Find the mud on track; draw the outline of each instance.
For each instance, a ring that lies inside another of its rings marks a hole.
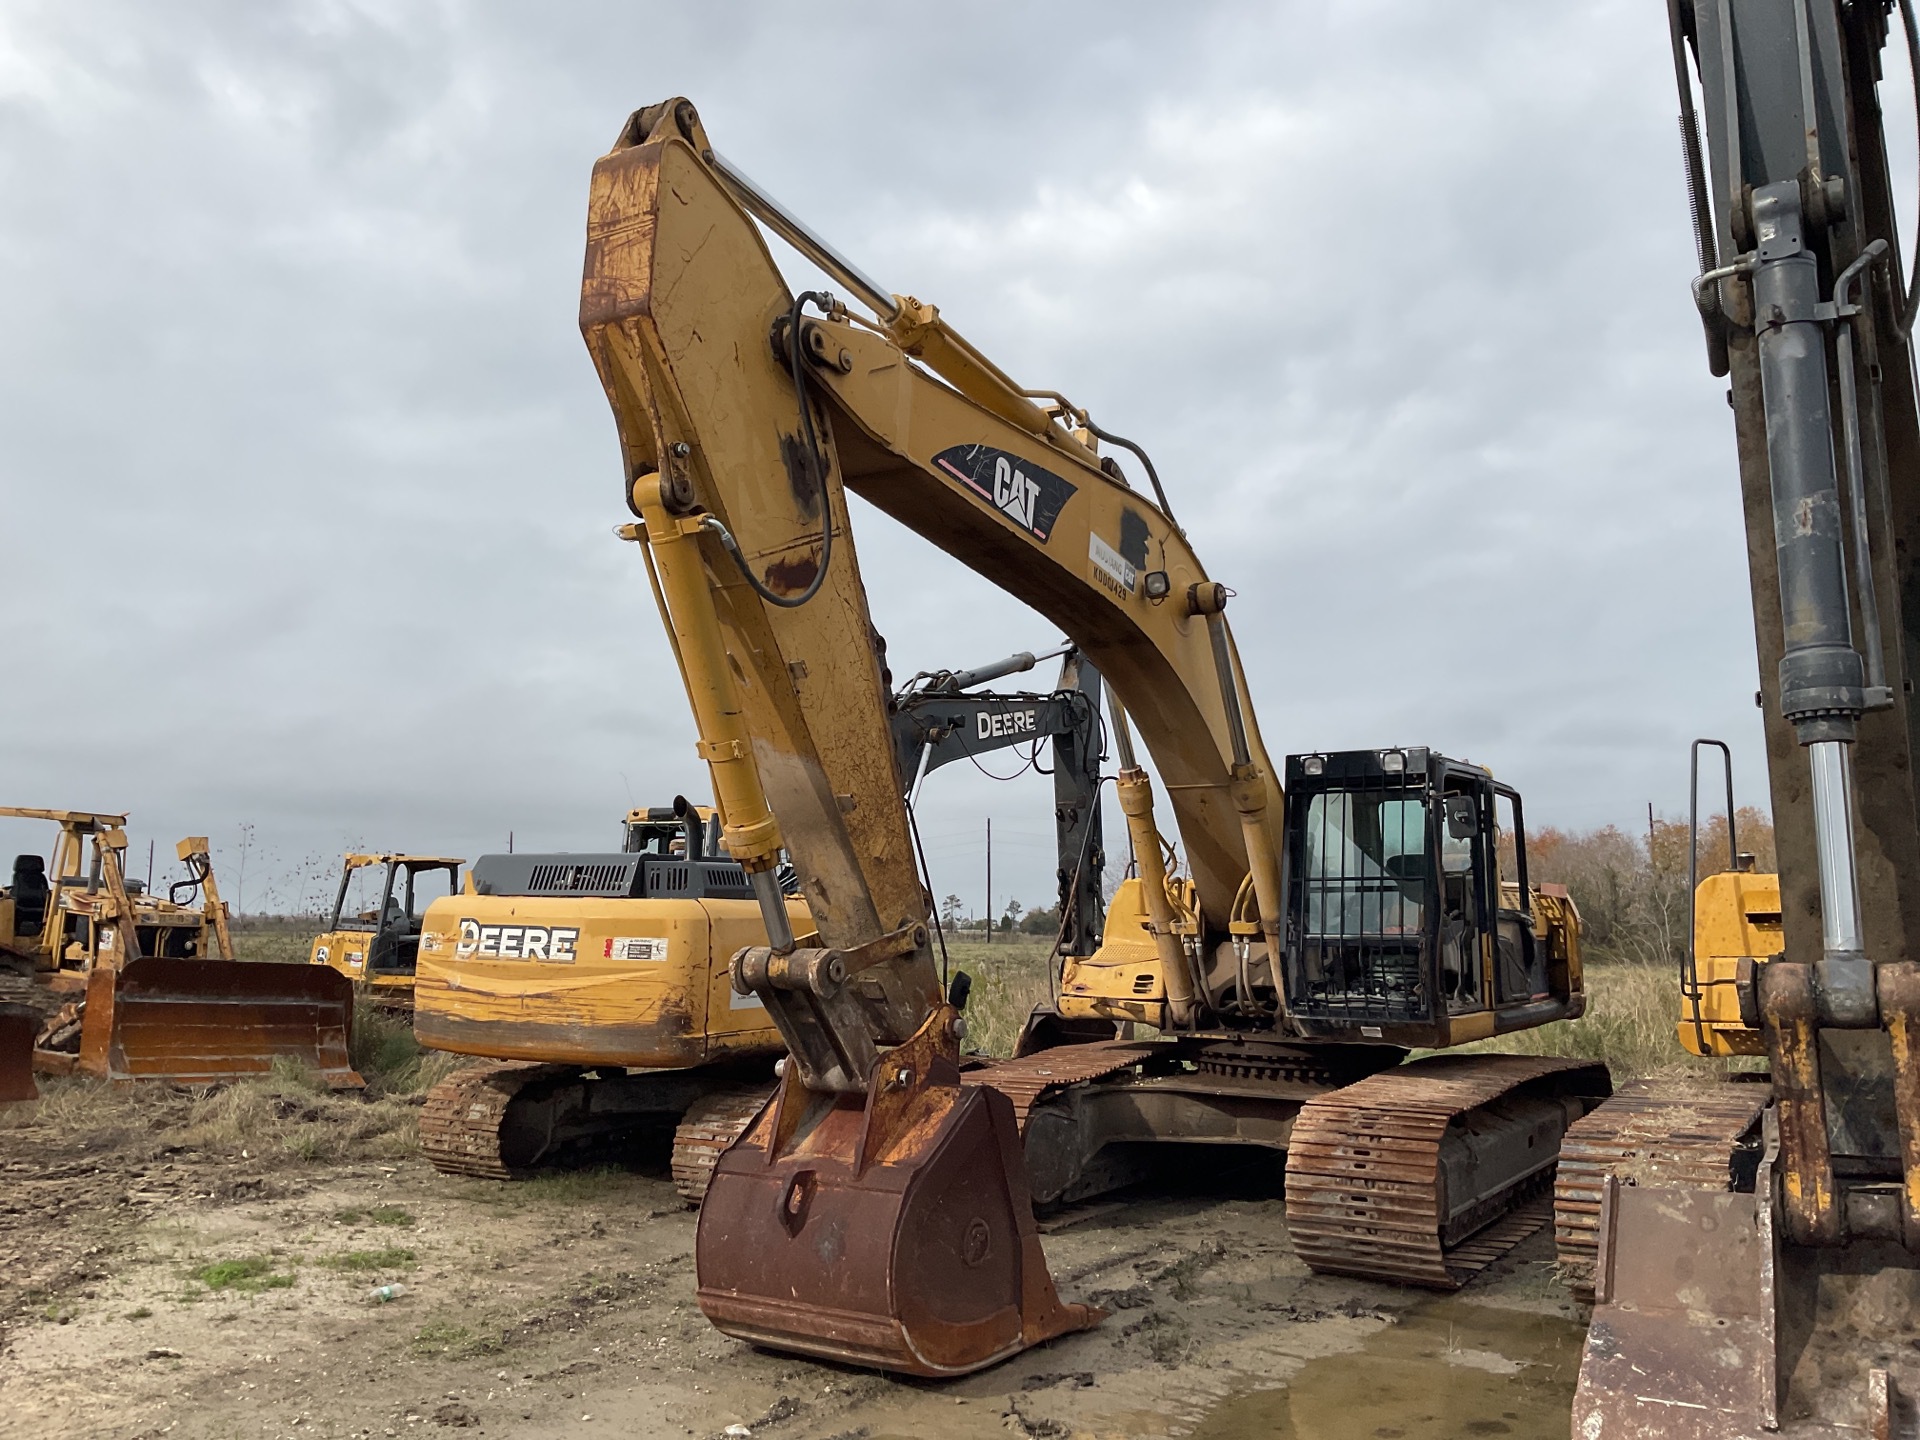
[[[301,1161],[280,1144],[265,1161],[249,1146],[183,1145],[161,1110],[150,1125],[109,1135],[14,1122],[0,1138],[0,1436],[36,1437],[663,1436],[839,1437],[1170,1436],[1565,1436],[1579,1342],[1571,1301],[1553,1280],[1550,1241],[1537,1236],[1457,1299],[1308,1275],[1286,1243],[1278,1167],[1197,1151],[1182,1169],[1216,1158],[1231,1174],[1206,1188],[1170,1183],[1139,1191],[1123,1206],[1095,1206],[1045,1238],[1062,1291],[1112,1308],[1105,1325],[956,1383],[904,1382],[755,1351],[710,1329],[692,1301],[693,1215],[677,1203],[662,1154],[636,1158],[636,1168],[508,1185],[446,1179],[410,1155]],[[382,1283],[405,1287],[390,1304],[368,1299]]]

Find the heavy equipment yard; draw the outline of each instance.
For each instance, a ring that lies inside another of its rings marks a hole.
[[[1473,758],[1371,730],[1426,717],[1426,700],[1336,723],[1295,705],[1286,749],[1268,750],[1254,698],[1278,684],[1333,714],[1337,685],[1293,661],[1276,683],[1242,660],[1259,636],[1379,657],[1362,622],[1328,619],[1319,596],[1239,603],[1176,517],[1135,421],[1078,405],[965,339],[935,304],[891,290],[731,161],[677,94],[635,111],[583,165],[585,233],[577,322],[613,424],[602,479],[628,582],[658,613],[652,701],[685,706],[698,799],[630,806],[616,848],[346,853],[329,911],[238,926],[196,835],[165,901],[132,878],[125,814],[5,808],[54,824],[52,855],[20,854],[0,895],[0,1436],[693,1435],[705,1440],[887,1440],[889,1436],[1920,1440],[1920,711],[1913,707],[1920,276],[1907,276],[1882,106],[1888,38],[1903,36],[1920,106],[1920,33],[1911,0],[1668,0],[1696,273],[1691,294],[1734,420],[1772,818],[1736,803],[1734,747],[1695,739],[1686,823],[1580,835],[1538,824],[1501,764],[1535,716],[1495,683]],[[929,774],[1010,749],[1051,780],[1054,905],[1036,932],[997,916],[988,825],[986,914],[957,930],[921,834]],[[1034,653],[897,681],[885,636],[891,608],[917,597],[873,563],[880,516],[1060,639],[1050,692],[985,689],[1037,665]]]
[[[368,1065],[371,1099],[345,1100],[260,1080],[203,1098],[158,1090],[107,1092],[80,1080],[52,1080],[38,1117],[0,1111],[1,1433],[45,1436],[570,1435],[723,1437],[735,1425],[772,1440],[925,1436],[1320,1436],[1364,1402],[1417,1438],[1565,1435],[1580,1334],[1575,1301],[1556,1281],[1550,1236],[1538,1234],[1455,1297],[1307,1272],[1288,1243],[1279,1164],[1232,1166],[1198,1186],[1166,1173],[1132,1192],[1124,1208],[1093,1201],[1041,1236],[1055,1278],[1113,1310],[1105,1325],[967,1379],[928,1385],[761,1352],[712,1330],[692,1302],[694,1217],[674,1189],[663,1139],[628,1169],[553,1175],[513,1185],[436,1174],[412,1144],[420,1091],[396,1099]],[[992,990],[999,968],[1034,975],[1042,947],[1031,941],[997,963],[976,943],[955,953]],[[393,1282],[405,1289],[391,1304],[370,1303],[369,1291]]]

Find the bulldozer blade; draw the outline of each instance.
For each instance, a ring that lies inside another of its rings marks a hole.
[[[364,1083],[348,1059],[355,999],[351,982],[328,966],[147,957],[129,962],[121,971],[96,966],[89,977],[78,1070],[115,1081],[158,1080],[189,1084],[208,1083],[270,1071],[277,1057],[289,1057],[311,1068],[332,1088],[357,1088]]]
[[[942,1008],[910,1042],[883,1056],[868,1095],[814,1096],[800,1086],[790,1065],[781,1090],[717,1164],[700,1214],[696,1246],[697,1301],[719,1330],[758,1345],[920,1377],[957,1376],[988,1367],[1033,1345],[1099,1323],[1104,1310],[1060,1301],[1039,1243],[1014,1111],[1007,1097],[987,1087],[962,1087],[956,1063],[933,1042],[932,1027],[950,1023],[954,1012]]]
[[[1590,1440],[1729,1440],[1763,1435],[1778,1428],[1776,1337],[1773,1285],[1776,1268],[1769,1225],[1752,1193],[1622,1185],[1610,1178],[1605,1182],[1593,1312],[1575,1396],[1572,1433]]]
[[[16,1013],[0,1013],[0,1104],[32,1101],[39,1098],[33,1075],[33,1051],[38,1025],[30,1015]]]

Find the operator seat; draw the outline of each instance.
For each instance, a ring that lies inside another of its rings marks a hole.
[[[37,933],[44,922],[50,891],[45,875],[44,858],[36,854],[17,855],[12,868],[11,893],[14,903],[14,935],[21,936]]]

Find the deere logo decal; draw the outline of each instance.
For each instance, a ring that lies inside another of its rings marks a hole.
[[[977,738],[982,740],[1013,735],[1036,733],[1037,727],[1037,712],[1034,708],[1001,713],[979,712],[976,716]]]
[[[1078,489],[1072,483],[1011,453],[983,445],[954,446],[934,456],[933,463],[1042,542],[1047,542],[1060,511]]]
[[[539,960],[572,964],[576,959],[576,947],[580,932],[577,927],[560,927],[484,925],[474,920],[462,918],[459,922],[459,939],[455,953],[457,958],[468,957]]]

